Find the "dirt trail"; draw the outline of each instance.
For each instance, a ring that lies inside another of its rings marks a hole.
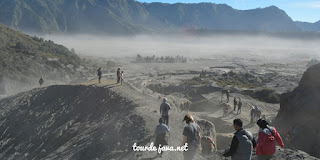
[[[233,93],[230,97],[229,103],[226,103],[226,95],[221,103],[221,92],[214,92],[204,96],[208,98],[208,102],[204,103],[197,105],[193,105],[191,108],[191,113],[203,119],[205,119],[215,124],[216,128],[219,149],[223,149],[227,148],[231,142],[232,136],[235,131],[232,124],[234,119],[239,118],[243,121],[243,128],[250,131],[257,137],[258,130],[258,126],[254,123],[250,123],[250,114],[252,105],[258,106],[262,111],[262,115],[266,115],[266,118],[270,121],[276,116],[279,106],[276,104],[270,104],[262,102],[259,102],[251,98],[251,97]],[[238,102],[238,97],[241,97],[243,103],[242,108],[241,114],[237,114],[237,107],[235,112],[234,110],[233,97],[237,97]],[[225,104],[229,104],[231,108],[228,110],[228,114],[225,116],[223,116],[224,108]]]

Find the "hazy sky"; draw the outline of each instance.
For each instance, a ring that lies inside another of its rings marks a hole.
[[[138,0],[136,1],[145,2],[153,2],[174,3],[193,3],[208,2],[220,4],[227,4],[231,6],[236,9],[244,10],[258,8],[263,8],[269,6],[274,5],[285,11],[294,21],[315,22],[320,20],[320,0]]]

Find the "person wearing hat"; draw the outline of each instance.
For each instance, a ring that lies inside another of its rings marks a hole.
[[[183,140],[181,144],[181,146],[184,146],[187,142],[188,146],[188,150],[183,153],[184,159],[185,160],[195,160],[195,155],[201,140],[200,132],[200,128],[194,121],[193,117],[189,114],[188,114],[184,117],[183,121],[186,121],[187,125],[184,129],[183,134]]]
[[[262,119],[260,119],[257,122],[258,127],[259,125],[259,136],[257,142],[256,155],[257,153],[258,160],[270,160],[273,156],[276,150],[275,146],[275,142],[277,142],[282,149],[284,146],[284,144],[280,136],[280,135],[274,127],[270,126],[269,125],[267,121]]]
[[[163,98],[163,102],[160,106],[160,113],[163,119],[165,124],[168,126],[169,122],[169,110],[171,110],[171,107],[169,103],[167,103],[167,98]]]
[[[155,144],[156,147],[159,148],[159,146],[163,147],[164,145],[168,145],[168,144],[165,138],[166,136],[166,132],[169,132],[170,130],[166,124],[164,124],[164,122],[163,118],[159,118],[159,125],[156,126],[155,135],[156,135]],[[163,152],[162,151],[160,155],[158,152],[158,156],[162,157]]]

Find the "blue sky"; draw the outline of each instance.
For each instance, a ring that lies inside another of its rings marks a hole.
[[[320,0],[303,0],[305,1],[299,0],[245,0],[138,0],[136,1],[152,3],[153,2],[174,3],[192,3],[209,2],[219,4],[227,4],[236,9],[245,10],[247,9],[262,8],[273,5],[278,7],[283,10],[295,21],[315,22],[320,20]]]

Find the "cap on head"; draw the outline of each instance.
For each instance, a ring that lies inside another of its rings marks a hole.
[[[186,114],[183,120],[184,121],[186,121],[186,123],[194,122],[194,118],[189,114]]]
[[[167,100],[167,98],[163,98],[163,102],[166,102]]]

